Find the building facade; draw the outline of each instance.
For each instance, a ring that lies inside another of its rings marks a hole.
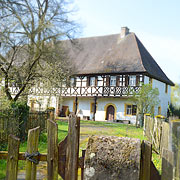
[[[168,78],[134,33],[131,33],[127,27],[123,27],[120,34],[106,36],[85,38],[77,39],[77,46],[72,45],[69,41],[65,42],[64,46],[68,53],[69,58],[74,69],[74,72],[69,81],[68,85],[62,85],[62,87],[51,89],[52,93],[45,92],[44,88],[35,88],[29,97],[29,104],[32,108],[44,110],[48,105],[56,109],[57,116],[65,116],[70,112],[75,112],[83,119],[92,119],[101,121],[108,120],[127,120],[134,124],[136,120],[136,105],[131,102],[129,96],[130,98],[132,92],[138,92],[143,84],[147,84],[151,83],[153,88],[158,88],[160,102],[158,106],[154,108],[154,114],[166,116],[168,105],[170,101],[171,86],[175,85]],[[49,94],[53,94],[50,97]]]

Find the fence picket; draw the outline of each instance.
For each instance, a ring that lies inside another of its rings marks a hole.
[[[47,162],[47,166],[48,180],[57,180],[58,178],[58,128],[57,123],[51,120],[48,120],[47,123],[48,140],[48,145]]]
[[[30,129],[28,132],[27,150],[27,151],[29,154],[36,153],[38,150],[39,135],[40,131],[40,127],[36,127],[38,128]],[[37,168],[35,163],[28,160],[26,160],[26,180],[36,180],[36,170]]]
[[[8,140],[8,154],[7,161],[6,176],[6,180],[15,180],[17,179],[18,165],[18,157],[19,151],[20,139],[12,135],[9,135]]]
[[[162,150],[162,173],[161,178],[162,180],[173,179],[173,173],[174,157],[174,153],[164,148]]]
[[[66,155],[67,159],[66,160],[66,164],[65,179],[68,180],[77,180],[78,169],[78,165],[79,149],[79,141],[80,123],[80,118],[75,116],[76,115],[71,114],[69,117],[69,122],[68,135],[67,146]]]
[[[142,155],[141,156],[141,171],[140,180],[150,180],[150,171],[152,152],[152,144],[150,142],[146,141],[143,140],[141,146]]]

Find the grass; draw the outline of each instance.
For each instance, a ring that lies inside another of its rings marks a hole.
[[[80,157],[82,149],[86,149],[87,144],[88,140],[88,137],[92,135],[104,135],[113,136],[124,137],[137,138],[141,140],[146,139],[143,135],[143,130],[142,128],[138,128],[134,127],[136,126],[117,123],[113,123],[92,121],[85,121],[81,121],[80,135],[81,133],[80,152]],[[63,140],[66,136],[68,132],[68,122],[66,121],[57,121],[58,125],[58,140],[59,142]],[[44,133],[40,135],[39,144],[38,148],[40,153],[47,153],[47,133]],[[159,156],[153,153],[152,158],[155,165],[158,170],[161,171],[161,161]],[[4,177],[5,177],[6,160],[0,160],[0,179]],[[25,152],[27,147],[27,142],[25,142],[20,144],[20,152]],[[24,169],[25,165],[25,161],[19,161],[19,170],[20,170]]]
[[[100,135],[107,135],[114,136],[125,137],[138,138],[142,140],[144,139],[141,128],[136,128],[135,126],[123,124],[117,123],[98,122],[87,121],[81,121],[81,127],[82,125],[81,131],[81,135],[95,135],[93,134]],[[97,127],[97,129],[89,128],[90,127],[88,126]],[[103,127],[103,129],[99,130],[98,126],[99,127]],[[84,128],[87,126],[88,128]]]

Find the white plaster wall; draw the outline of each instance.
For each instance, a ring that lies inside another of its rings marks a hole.
[[[170,103],[171,90],[171,86],[169,84],[168,87],[168,93],[165,92],[166,84],[167,83],[164,83],[155,79],[153,79],[152,82],[152,87],[154,88],[158,88],[159,92],[159,97],[160,101],[159,105],[156,107],[155,108],[155,115],[158,115],[158,106],[162,106],[161,107],[161,115],[166,116],[167,116],[167,113],[168,103]],[[144,84],[148,84],[149,82],[149,77],[145,76],[144,82],[146,83]]]
[[[144,77],[144,84],[149,84],[149,77],[145,76]]]
[[[30,107],[31,100],[35,100],[34,106],[35,110],[43,110],[43,111],[47,109],[47,107],[53,107],[55,108],[55,112],[57,108],[57,104],[58,98],[59,97],[53,96],[50,97],[50,101],[49,106],[48,106],[48,102],[49,96],[41,96],[29,95],[28,98],[28,104]]]
[[[106,113],[105,111],[105,107],[107,104],[111,104],[115,105],[117,111],[116,112],[116,119],[119,120],[130,120],[131,122],[131,123],[135,124],[136,118],[136,116],[125,116],[124,112],[125,110],[125,104],[132,104],[131,102],[126,99],[114,98],[101,98],[96,102],[98,102],[97,107],[96,120],[105,120]]]
[[[97,121],[105,121],[105,107],[107,104],[111,104],[115,105],[117,111],[116,112],[116,119],[121,120],[130,120],[131,122],[131,123],[135,124],[136,120],[136,116],[125,116],[124,113],[125,108],[125,104],[132,104],[131,102],[126,99],[114,98],[98,98],[97,101],[97,107],[95,119]],[[92,119],[93,113],[90,113],[90,104],[94,102],[94,99],[92,98],[78,98],[78,104],[79,102],[78,109],[78,117],[79,115],[82,119],[83,117],[84,116],[89,116],[91,120]],[[72,113],[73,109],[73,102],[75,99],[76,98],[72,98],[66,97],[68,98],[63,98],[63,100],[62,105],[67,106],[69,106],[69,109]]]
[[[92,118],[92,113],[90,113],[90,103],[93,102],[93,98],[78,98],[78,107],[77,111],[79,112],[78,115],[81,116],[90,116],[88,117]],[[70,97],[66,98],[63,98],[62,105],[66,106],[70,106],[69,107],[70,112],[73,112],[73,103],[75,100],[75,98],[71,98]]]
[[[62,104],[64,106],[69,106],[69,111],[72,112],[73,110],[73,102],[75,99],[76,98],[72,98],[68,97],[69,98],[63,98],[61,105],[62,108]]]

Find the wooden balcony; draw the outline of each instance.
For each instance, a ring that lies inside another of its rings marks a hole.
[[[66,88],[62,88],[62,96],[84,96],[84,97],[88,96],[93,97],[91,96],[108,97],[120,97],[125,96],[132,95],[132,92],[134,92],[138,93],[141,87],[139,86],[130,86],[132,87],[118,86],[119,87],[115,86],[109,87],[100,86],[92,87],[94,86],[91,86],[87,87],[76,87]]]
[[[27,93],[29,95],[42,95],[40,96],[47,95],[64,96],[71,97],[75,96],[80,97],[80,96],[84,97],[88,96],[91,97],[95,96],[102,97],[126,97],[132,94],[132,92],[139,92],[140,88],[141,88],[140,84],[144,83],[144,76],[140,74],[141,75],[123,75],[119,74],[121,75],[116,75],[110,76],[112,75],[92,76],[81,76],[72,78],[69,82],[70,83],[65,82],[63,83],[64,85],[65,86],[53,88],[55,87],[45,88],[41,83],[31,87]],[[19,90],[19,88],[15,86],[10,88],[11,93],[13,94],[17,94]],[[65,85],[66,84],[70,85],[67,88]]]
[[[138,93],[141,87],[142,86],[127,86],[129,87],[123,86],[91,86],[87,87],[68,87],[50,88],[49,89],[42,87],[33,87],[30,89],[29,90],[28,94],[31,95],[58,95],[70,97],[76,96],[81,97],[79,96],[85,97],[89,96],[90,97],[96,96],[101,97],[120,97],[132,95],[132,92],[134,92]],[[17,93],[19,89],[17,87],[13,87],[9,90],[13,93],[11,94],[15,94]]]

